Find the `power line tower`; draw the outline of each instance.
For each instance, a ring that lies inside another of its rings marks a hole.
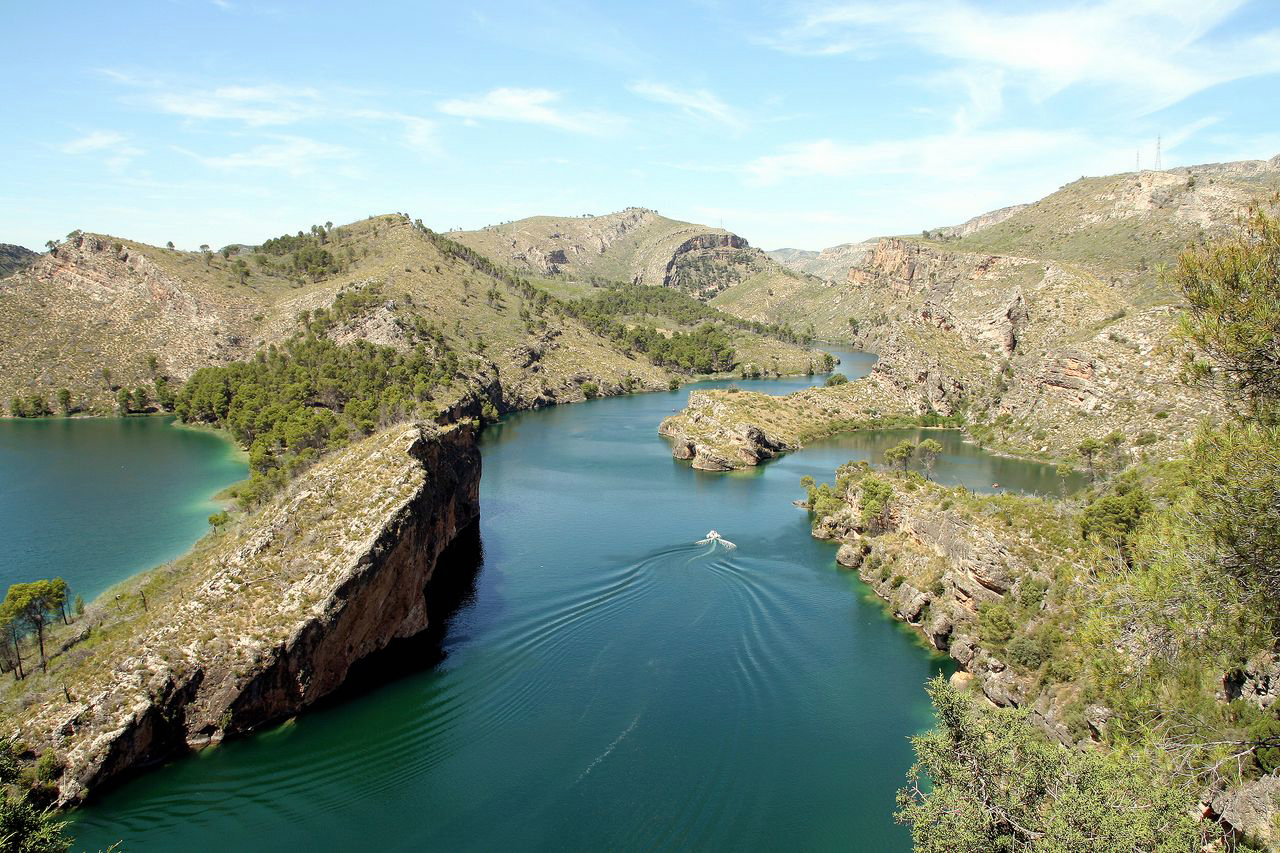
[[[1161,144],[1161,137],[1158,135],[1155,153],[1155,171],[1162,171]]]

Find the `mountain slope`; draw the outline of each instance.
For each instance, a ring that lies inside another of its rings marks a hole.
[[[534,275],[565,277],[578,280],[603,280],[671,287],[705,300],[730,287],[747,282],[767,289],[780,280],[799,278],[739,236],[722,229],[668,219],[649,209],[629,208],[621,212],[600,216],[570,217],[533,217],[469,232],[454,232],[448,236],[489,256]]]
[[[7,368],[0,377],[0,400],[38,396],[49,405],[61,387],[70,390],[74,410],[111,411],[118,389],[151,388],[157,376],[182,381],[198,368],[252,357],[260,348],[281,343],[300,329],[300,315],[330,306],[344,294],[347,308],[359,307],[332,335],[340,344],[363,340],[405,349],[414,345],[410,330],[425,323],[443,336],[451,349],[472,357],[463,365],[468,377],[454,389],[460,398],[482,389],[500,411],[583,397],[582,385],[593,382],[600,393],[615,393],[625,387],[666,388],[671,372],[592,330],[499,265],[397,214],[376,217],[308,237],[284,237],[252,253],[190,253],[158,248],[103,235],[77,234],[18,274],[0,282],[0,339]],[[732,332],[747,356],[786,372],[803,372],[814,355],[803,348],[764,339],[745,329]]]
[[[1202,416],[1215,412],[1215,402],[1205,393],[1180,385],[1169,334],[1179,301],[1158,274],[1186,244],[1226,231],[1247,203],[1280,189],[1280,157],[1274,159],[1082,179],[1035,203],[978,217],[982,225],[952,239],[884,238],[826,283],[772,289],[741,283],[719,294],[711,304],[731,313],[758,321],[812,323],[821,338],[854,337],[859,344],[882,355],[875,369],[893,381],[922,411],[967,412],[978,436],[1020,451],[1068,457],[1085,438],[1101,439],[1118,430],[1128,446],[1164,452],[1188,436]],[[792,263],[813,263],[812,257],[796,257]],[[938,231],[960,235],[965,227]]]
[[[40,255],[20,245],[8,244],[0,244],[0,279],[5,277],[25,268],[34,262]]]

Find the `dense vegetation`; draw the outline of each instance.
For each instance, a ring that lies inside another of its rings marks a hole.
[[[382,297],[377,286],[341,294],[330,310],[320,309],[303,314],[303,330],[279,347],[273,345],[249,361],[198,370],[176,395],[175,411],[183,421],[215,424],[227,429],[249,451],[251,478],[238,492],[242,504],[252,506],[330,448],[404,418],[435,414],[431,401],[434,389],[455,379],[460,363],[441,330],[415,316],[411,330],[414,347],[407,352],[362,341],[340,346],[325,336],[333,327],[361,313]]]
[[[1193,850],[1220,833],[1211,823],[1191,823],[1195,803],[1280,769],[1280,707],[1271,675],[1280,636],[1280,287],[1280,225],[1271,209],[1251,208],[1239,235],[1184,252],[1172,279],[1190,306],[1180,326],[1190,381],[1208,382],[1225,394],[1234,416],[1222,423],[1204,426],[1183,461],[1129,465],[1100,441],[1080,449],[1096,481],[1080,502],[1057,508],[1057,517],[1075,517],[1077,539],[1049,588],[1039,586],[1028,601],[1012,600],[982,608],[979,628],[984,642],[1020,671],[1039,676],[1041,684],[1066,683],[1077,704],[1106,709],[1102,737],[1114,753],[1068,751],[1044,741],[1019,712],[988,712],[940,682],[929,689],[939,716],[940,729],[915,739],[918,762],[900,799],[899,819],[910,823],[918,850]],[[1227,840],[1250,850],[1257,840],[1233,834]]]

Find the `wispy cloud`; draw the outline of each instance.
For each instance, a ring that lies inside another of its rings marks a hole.
[[[423,116],[367,106],[377,101],[374,94],[335,87],[322,90],[314,87],[267,83],[210,87],[192,87],[167,79],[146,77],[113,69],[99,69],[101,75],[133,91],[124,100],[159,113],[177,117],[185,121],[229,124],[250,132],[270,132],[274,129],[309,124],[315,125],[336,124],[352,126],[387,124],[399,126],[401,143],[421,154],[439,154],[435,122]]]
[[[1142,111],[1153,111],[1171,105],[1211,86],[1250,76],[1280,72],[1280,27],[1243,37],[1215,38],[1211,33],[1245,4],[1245,0],[1108,0],[1049,9],[1032,5],[1008,12],[979,7],[968,0],[865,2],[861,0],[813,7],[797,24],[761,41],[786,52],[823,56],[850,54],[873,57],[905,45],[978,69],[997,69],[1005,74],[1009,83],[1021,86],[1040,101],[1074,85],[1091,85],[1133,102]]]
[[[288,125],[321,117],[330,112],[316,89],[291,87],[271,84],[254,86],[226,86],[209,89],[170,89],[148,93],[142,97],[144,101],[161,112],[192,119],[223,120],[242,122],[251,126]]]
[[[945,177],[949,180],[968,179],[1028,163],[1058,163],[1055,158],[1065,153],[1114,156],[1117,151],[1128,151],[1127,145],[1105,145],[1102,141],[1077,131],[1013,130],[953,133],[860,143],[849,143],[826,139],[790,145],[778,153],[759,157],[746,165],[745,172],[755,183],[770,184],[789,178],[820,177],[842,178],[886,174]]]
[[[113,131],[93,130],[59,147],[63,153],[74,156],[89,155],[96,155],[104,158],[105,165],[114,172],[122,172],[138,157],[145,154],[144,150],[133,144],[126,135]]]
[[[545,125],[576,133],[603,135],[615,131],[623,123],[621,118],[611,114],[596,112],[568,111],[560,107],[561,97],[559,93],[546,89],[498,88],[477,97],[448,99],[437,104],[437,108],[444,114],[473,120],[484,119]]]
[[[73,154],[84,154],[118,147],[126,141],[126,137],[118,132],[95,130],[87,133],[80,137],[61,146],[62,153]]]
[[[651,101],[678,107],[688,115],[703,119],[707,119],[738,130],[745,126],[745,121],[735,110],[713,93],[705,89],[680,89],[660,83],[642,81],[627,86],[632,93]]]
[[[257,145],[245,150],[225,155],[207,156],[182,149],[178,149],[210,168],[229,171],[242,171],[248,169],[265,169],[288,174],[295,177],[310,174],[332,166],[335,162],[351,160],[356,153],[346,147],[295,136],[278,136],[273,142]]]

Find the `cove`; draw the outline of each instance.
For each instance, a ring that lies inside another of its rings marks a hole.
[[[15,582],[61,575],[87,601],[128,576],[181,555],[208,530],[207,516],[219,507],[210,499],[220,490],[247,475],[247,467],[232,443],[214,432],[176,427],[172,417],[0,419],[0,590]]]
[[[747,472],[709,475],[674,459],[655,429],[662,418],[685,405],[688,390],[605,399],[508,416],[482,435],[481,565],[463,577],[462,602],[442,627],[439,650],[406,649],[398,663],[407,674],[272,730],[179,760],[115,789],[75,814],[76,849],[96,850],[122,838],[130,851],[217,849],[307,851],[347,849],[401,850],[910,849],[907,832],[891,822],[895,794],[912,759],[907,737],[933,722],[921,684],[948,666],[887,615],[854,576],[834,566],[835,547],[811,538],[807,514],[791,506],[803,474],[828,478],[852,449],[836,437]],[[934,476],[964,478],[965,446],[957,441],[940,459]],[[691,544],[713,527],[739,545],[734,551]],[[813,380],[738,382],[739,387],[783,393]]]

